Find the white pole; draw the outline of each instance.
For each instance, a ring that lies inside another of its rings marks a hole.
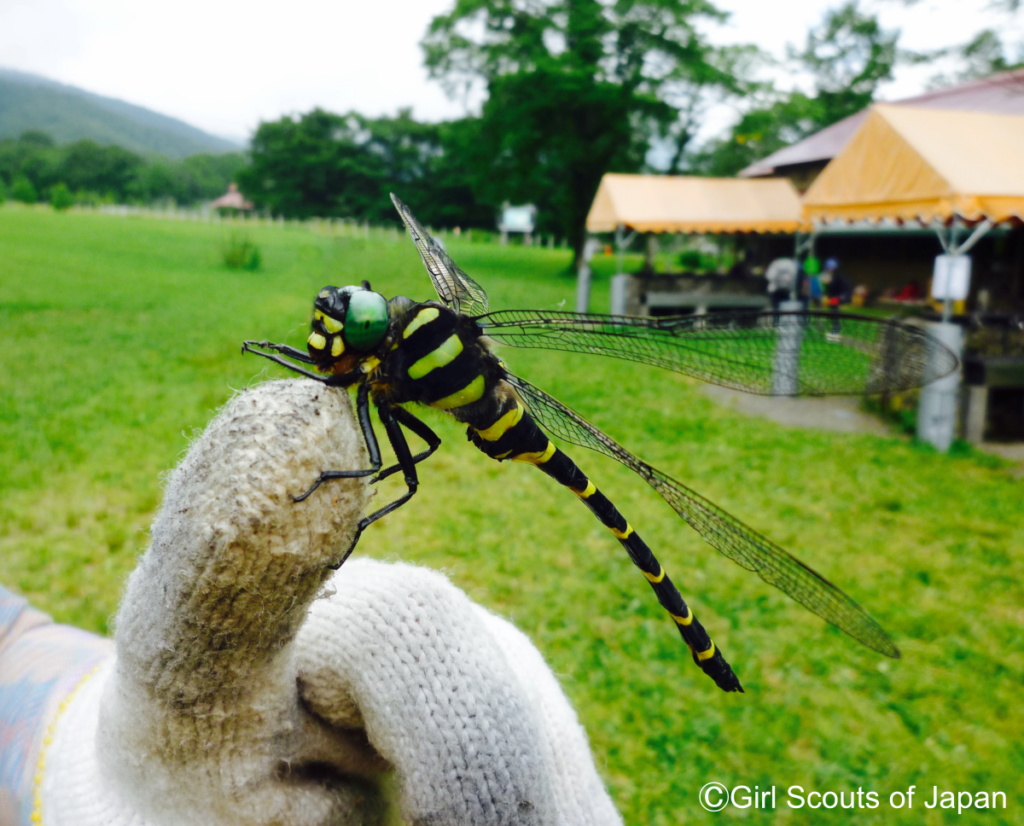
[[[588,235],[585,239],[580,263],[578,269],[576,304],[576,313],[588,313],[590,295],[591,275],[590,261],[598,242]]]

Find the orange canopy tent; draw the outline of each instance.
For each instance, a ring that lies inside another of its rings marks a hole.
[[[890,218],[899,220],[946,221],[957,218],[969,223],[984,221],[993,223],[1024,218],[1024,116],[875,105],[844,149],[830,162],[803,197],[805,218],[816,220],[853,220]]]
[[[592,233],[615,231],[619,227],[642,233],[791,233],[811,228],[802,217],[800,199],[793,185],[786,179],[730,179],[683,176],[609,174],[604,175],[587,218],[586,227]]]

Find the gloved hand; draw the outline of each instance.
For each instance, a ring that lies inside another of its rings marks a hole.
[[[410,824],[621,824],[593,764],[585,734],[553,675],[531,643],[510,624],[475,605],[441,575],[413,566],[352,559],[336,573],[329,569],[349,543],[367,498],[364,480],[332,480],[299,505],[290,497],[307,489],[322,470],[366,467],[363,443],[346,395],[309,381],[270,382],[235,398],[195,443],[171,477],[150,545],[130,579],[116,622],[116,655],[90,654],[99,664],[51,717],[33,801],[13,800],[25,823],[32,808],[46,826],[171,826],[175,824],[359,824],[380,822],[390,788],[403,818]],[[0,643],[0,750],[13,723],[3,705],[4,675],[18,646]],[[26,777],[4,789],[3,765],[19,758],[0,751],[0,820],[13,795],[25,796]],[[69,648],[82,649],[82,633],[66,628]]]

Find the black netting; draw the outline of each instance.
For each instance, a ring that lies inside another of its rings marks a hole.
[[[726,387],[764,395],[853,395],[902,391],[943,377],[958,367],[955,355],[923,330],[897,322],[828,313],[724,313],[674,318],[641,318],[528,310],[508,310],[491,313],[476,319],[487,335],[499,343],[520,347],[539,348],[610,356],[654,365]]]

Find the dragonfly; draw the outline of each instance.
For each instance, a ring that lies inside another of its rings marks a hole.
[[[844,395],[896,392],[926,384],[957,369],[957,357],[920,328],[894,321],[829,313],[741,312],[672,317],[632,317],[544,310],[490,310],[486,291],[459,267],[398,198],[391,196],[439,297],[420,303],[402,295],[388,299],[364,281],[359,286],[325,287],[316,295],[306,351],[268,341],[245,341],[243,348],[331,387],[356,388],[356,413],[369,456],[369,468],[324,470],[307,491],[293,498],[300,503],[330,479],[370,477],[371,484],[401,472],[407,491],[360,520],[351,544],[334,567],[343,565],[367,527],[408,502],[419,488],[417,465],[439,449],[441,438],[408,408],[422,405],[442,411],[467,426],[469,440],[488,457],[533,465],[573,493],[625,549],[678,630],[695,664],[725,692],[743,692],[739,679],[646,542],[600,489],[550,437],[612,457],[639,475],[711,546],[867,647],[889,657],[900,657],[892,639],[861,606],[809,566],[695,491],[634,455],[575,411],[510,370],[495,352],[494,344],[607,356],[656,366],[734,389],[768,395]],[[385,469],[371,418],[372,403],[397,461]],[[422,438],[426,448],[414,454],[405,431]]]

